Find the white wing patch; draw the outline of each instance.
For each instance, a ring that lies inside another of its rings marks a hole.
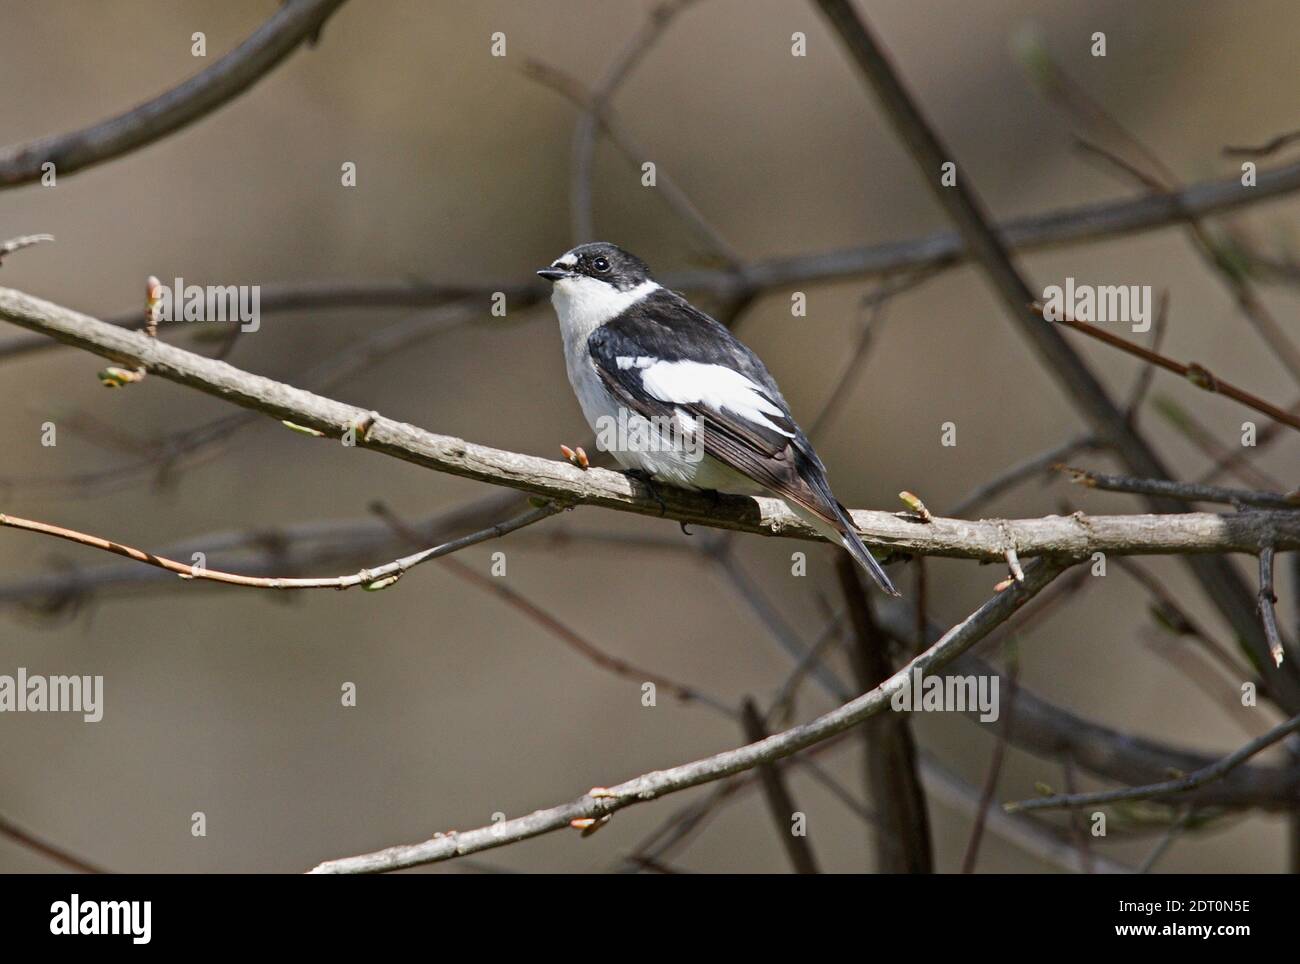
[[[764,394],[760,387],[740,372],[723,366],[689,361],[668,362],[653,360],[644,370],[642,376],[643,386],[649,395],[665,402],[683,404],[697,403],[721,411],[725,410],[791,438],[795,435],[781,428],[765,416],[784,417],[784,412]],[[619,368],[632,367],[623,365],[624,358],[618,358]]]
[[[632,368],[645,369],[650,367],[656,363],[658,359],[651,356],[617,356],[616,361],[617,365],[620,370],[627,370]]]

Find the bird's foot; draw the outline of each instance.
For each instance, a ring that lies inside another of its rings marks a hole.
[[[590,461],[584,450],[581,446],[571,449],[566,445],[560,444],[561,451],[566,460],[575,466],[585,471],[590,467]]]
[[[667,506],[659,493],[658,487],[649,473],[641,469],[627,469],[623,474],[643,484],[649,491],[652,498],[656,501],[660,508],[660,515],[665,516],[667,512]]]
[[[612,814],[606,813],[598,817],[578,818],[571,821],[569,826],[580,831],[583,837],[590,836],[610,821]],[[619,795],[608,788],[600,786],[589,789],[587,796],[597,800],[604,799],[617,799]]]

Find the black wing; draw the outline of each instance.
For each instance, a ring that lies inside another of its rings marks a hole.
[[[723,326],[670,291],[659,290],[631,307],[620,317],[598,328],[588,339],[588,350],[598,373],[615,398],[645,417],[672,417],[679,411],[702,420],[704,452],[780,496],[798,504],[840,528],[844,512],[835,500],[826,481],[824,467],[790,413],[789,408],[763,363]],[[690,368],[701,376],[693,385],[690,377],[674,378],[668,391],[657,364],[694,363],[707,368]],[[720,381],[724,386],[749,384],[742,399],[747,405],[718,405],[719,397],[727,401],[727,393],[716,390]],[[738,379],[715,369],[736,373]]]

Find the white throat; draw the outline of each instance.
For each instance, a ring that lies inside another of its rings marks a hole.
[[[621,291],[609,284],[589,277],[573,277],[559,280],[553,286],[552,299],[566,347],[584,345],[592,332],[661,287],[658,283],[648,280],[626,291]]]

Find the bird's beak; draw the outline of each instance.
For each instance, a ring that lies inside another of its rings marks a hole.
[[[554,282],[573,276],[574,272],[552,266],[536,271],[537,275],[549,281]]]

